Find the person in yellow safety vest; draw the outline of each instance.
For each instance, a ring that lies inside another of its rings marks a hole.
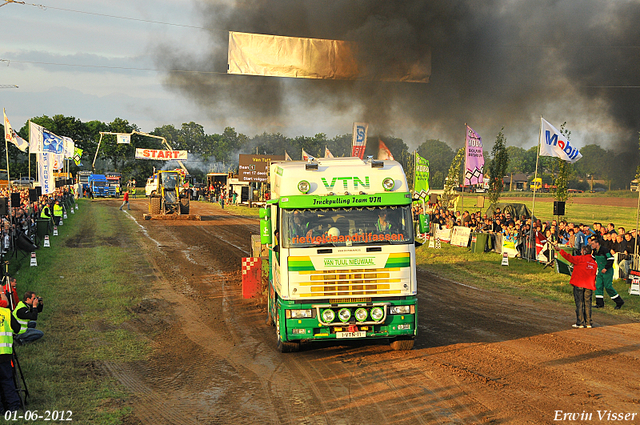
[[[24,294],[23,301],[20,301],[12,313],[20,325],[20,328],[15,337],[16,342],[21,343],[31,342],[41,338],[44,334],[41,330],[35,329],[38,313],[42,311],[43,305],[40,298],[32,291],[28,291]]]
[[[6,411],[16,411],[23,407],[15,385],[12,362],[13,358],[13,334],[19,332],[20,328],[19,323],[8,308],[0,307],[0,390],[2,397],[4,403],[0,403],[0,416]],[[0,303],[5,304],[7,299],[2,292],[0,295]]]
[[[50,207],[49,206],[47,203],[43,203],[41,208],[40,217],[42,219],[51,219],[52,216]]]
[[[63,215],[63,209],[61,205],[59,200],[56,200],[53,208],[53,212],[54,222],[56,226],[59,225],[61,219]]]

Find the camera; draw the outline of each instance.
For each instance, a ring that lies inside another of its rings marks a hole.
[[[41,297],[36,297],[39,303],[43,303],[43,298]]]

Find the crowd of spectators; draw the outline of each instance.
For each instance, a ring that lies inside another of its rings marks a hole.
[[[456,226],[461,226],[470,228],[472,232],[496,234],[501,234],[503,239],[514,242],[521,257],[526,258],[528,250],[533,252],[534,241],[537,249],[536,254],[543,250],[545,257],[549,258],[547,241],[552,243],[574,248],[579,253],[582,247],[587,246],[589,237],[594,235],[600,239],[602,244],[613,256],[617,256],[623,271],[623,277],[627,277],[629,272],[630,260],[636,249],[636,229],[628,231],[623,227],[617,227],[612,223],[605,225],[599,222],[595,222],[591,225],[558,220],[545,221],[538,219],[534,221],[528,216],[515,217],[509,212],[503,212],[497,207],[493,214],[464,211],[453,211],[444,207],[439,202],[431,205],[430,223],[437,224],[442,228],[452,228]],[[414,204],[414,215],[422,213],[422,207]]]
[[[40,196],[36,201],[31,202],[28,188],[4,188],[0,190],[0,198],[6,198],[5,204],[8,213],[1,216],[1,235],[0,239],[1,251],[3,255],[10,251],[21,248],[17,241],[25,241],[25,236],[31,243],[36,244],[37,224],[38,219],[46,219],[43,215],[43,210],[48,214],[50,219],[53,220],[55,210],[60,209],[55,207],[57,201],[59,205],[65,203],[72,195],[71,189],[67,187],[56,188],[52,194]],[[14,206],[12,202],[12,194],[19,194],[20,198],[20,206]]]

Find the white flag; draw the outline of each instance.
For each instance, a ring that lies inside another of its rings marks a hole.
[[[311,156],[307,153],[306,152],[303,148],[302,150],[302,160],[307,161],[308,161]]]
[[[568,162],[573,163],[580,159],[582,156],[578,149],[570,144],[570,142],[553,126],[541,117],[540,142],[540,156],[550,156],[557,157]]]
[[[64,158],[72,158],[74,157],[75,149],[75,145],[74,140],[68,137],[62,136],[64,149]]]
[[[32,122],[29,122],[29,153],[38,153],[42,152],[43,140],[43,132],[44,128]]]
[[[285,161],[292,161],[292,159],[286,151],[285,152]]]
[[[10,124],[5,111],[3,107],[4,120],[4,124],[5,140],[14,144],[19,149],[23,152],[27,152],[26,151],[28,147],[28,143],[23,139],[19,136],[17,134],[13,129]]]

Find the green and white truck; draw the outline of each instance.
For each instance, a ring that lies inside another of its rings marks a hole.
[[[417,290],[414,231],[411,207],[412,199],[402,167],[397,161],[351,158],[331,158],[306,161],[274,161],[270,167],[271,198],[261,213],[261,241],[268,246],[269,262],[268,321],[276,327],[278,349],[282,352],[298,351],[301,342],[388,339],[395,350],[410,350],[417,334]]]

